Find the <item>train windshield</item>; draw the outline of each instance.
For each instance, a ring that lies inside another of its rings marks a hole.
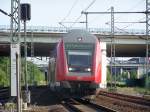
[[[68,51],[68,59],[69,71],[75,72],[79,71],[82,72],[80,71],[85,72],[91,72],[91,68],[92,56],[92,52],[88,51],[84,51],[80,50],[82,51]]]

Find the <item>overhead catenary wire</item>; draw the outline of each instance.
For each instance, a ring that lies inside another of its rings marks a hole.
[[[142,20],[146,18],[144,17],[142,18],[135,22],[134,21],[130,22],[124,22],[126,21],[122,22],[124,21],[120,22],[119,21],[114,23],[120,23],[118,24],[123,23],[131,23],[126,26],[122,28],[115,27],[115,28],[123,31],[127,28],[137,23],[145,23],[147,22]],[[110,22],[107,22],[104,24],[109,25],[110,25]],[[127,31],[126,33],[128,33]]]
[[[84,10],[85,11],[87,11],[96,1],[97,0],[93,0]]]
[[[129,11],[134,9],[138,6],[141,5],[142,1],[143,3],[143,0],[139,0],[141,1],[137,2],[137,4],[136,4],[127,10],[129,10]]]
[[[137,4],[136,4],[130,8],[126,10],[129,11],[130,11],[134,9],[140,4],[144,1],[143,0],[139,0],[141,1],[137,2]],[[121,17],[118,17],[114,20],[117,20]]]
[[[97,0],[93,0],[83,11],[82,9],[82,13],[84,10],[84,12],[88,10],[96,1]],[[74,23],[69,27],[72,28],[82,16],[82,14],[76,18]]]
[[[145,14],[150,13],[149,11],[135,11],[133,12],[134,11],[124,12],[120,11],[122,12],[118,11],[120,12],[116,11],[118,12],[113,12],[113,14]],[[82,11],[81,14],[85,14],[87,18],[87,14],[111,14],[111,12],[86,12]]]
[[[116,26],[114,26],[114,28],[120,31],[122,31],[127,34],[131,34],[129,32],[124,29],[126,28],[119,28]],[[110,26],[110,23],[105,24],[108,25]],[[135,24],[134,22],[133,24]],[[129,27],[129,26],[128,25],[128,27]]]
[[[60,25],[67,29],[69,28],[62,23],[67,19],[65,18],[68,18],[76,4],[77,4],[78,0],[75,0],[70,9],[66,16],[60,21],[62,22],[59,22]]]
[[[74,22],[70,27],[71,29],[73,27],[82,16],[82,14],[77,18],[76,19]]]
[[[141,20],[145,19],[145,17],[142,18],[137,21],[139,22],[134,22],[122,28],[123,29],[125,29],[137,23],[142,23],[146,23],[146,20],[145,22]],[[141,22],[141,21],[142,21],[143,22]]]
[[[94,21],[99,15],[95,15],[97,16],[95,17],[91,20],[90,19],[89,23]],[[106,12],[112,9],[110,8],[109,7],[106,11]]]
[[[131,8],[127,9],[127,11],[130,11],[136,8],[138,6],[143,2],[143,0],[139,0],[139,2],[137,2],[138,3],[131,7]],[[115,18],[115,21],[118,20],[120,17]],[[137,22],[133,22],[133,24],[137,23]],[[107,22],[105,23],[109,23],[110,21]],[[115,23],[116,23],[116,22]],[[129,26],[130,26],[130,25]]]
[[[62,19],[60,23],[61,23],[66,20],[66,19],[71,13],[73,9],[76,5],[78,1],[79,0],[75,0],[70,9],[66,16]]]

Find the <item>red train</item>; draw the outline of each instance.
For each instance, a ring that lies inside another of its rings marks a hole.
[[[65,88],[77,88],[81,87],[88,88],[96,88],[99,84],[101,81],[101,53],[100,44],[97,38],[93,35],[86,31],[82,30],[71,30],[61,39],[57,46],[56,53],[57,51],[55,63],[55,67],[51,65],[54,65],[54,62],[51,62],[50,60],[50,67],[51,71],[49,75],[51,76],[49,77],[51,86],[59,86]],[[52,68],[54,69],[52,71],[51,67]]]

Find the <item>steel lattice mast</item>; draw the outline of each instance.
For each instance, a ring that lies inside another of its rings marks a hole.
[[[115,69],[115,48],[114,35],[114,7],[111,7],[111,63],[110,61],[111,67],[111,90],[112,88],[113,83],[112,85],[113,82],[113,64]],[[114,75],[115,75],[115,74],[114,73]],[[116,84],[115,83],[115,85],[116,85]]]
[[[17,111],[20,112],[21,110],[21,108],[20,103],[21,105],[20,98],[20,0],[11,0],[11,16],[10,14],[11,20],[11,38],[10,36],[11,40],[11,96],[17,96]]]
[[[20,40],[20,0],[11,0],[11,42],[14,43],[20,43],[19,38]]]
[[[150,0],[146,0],[146,87],[150,86],[149,85],[148,82],[147,82],[149,78],[148,73],[149,69],[148,64],[149,66],[149,42],[150,28],[150,12],[149,14],[150,10]]]

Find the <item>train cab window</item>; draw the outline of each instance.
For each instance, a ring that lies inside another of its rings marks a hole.
[[[88,51],[81,51],[83,50],[79,51],[75,50],[76,51],[68,51],[67,55],[69,56],[67,56],[68,58],[69,71],[71,72],[91,72],[91,68],[92,56],[92,52]]]

